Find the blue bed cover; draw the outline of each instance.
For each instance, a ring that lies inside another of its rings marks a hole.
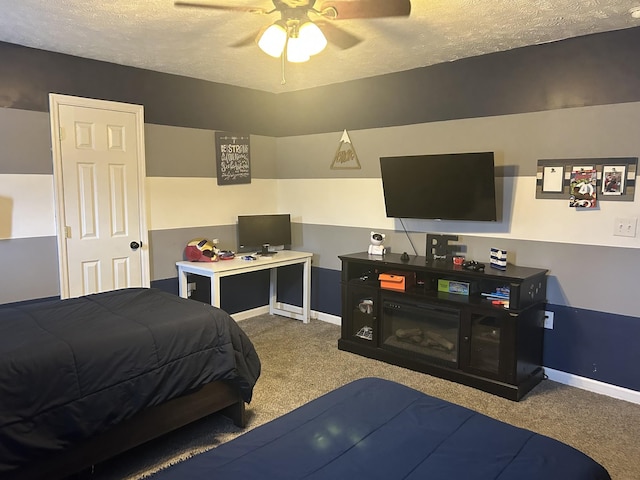
[[[574,448],[548,437],[501,422],[463,407],[429,396],[400,384],[377,378],[364,378],[346,385],[214,449],[177,464],[152,476],[152,480],[251,479],[376,479],[385,480],[406,479],[487,480],[610,480],[608,473],[600,464]]]

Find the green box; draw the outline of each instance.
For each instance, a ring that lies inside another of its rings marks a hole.
[[[471,290],[471,284],[467,282],[456,281],[443,279],[438,279],[438,291],[441,292],[455,294],[466,295],[468,296]]]

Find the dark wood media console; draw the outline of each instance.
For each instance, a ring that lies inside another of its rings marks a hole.
[[[342,330],[338,345],[339,349],[468,385],[515,401],[519,400],[543,379],[542,358],[544,312],[546,297],[547,270],[509,265],[503,271],[486,267],[484,272],[468,270],[444,260],[430,261],[421,256],[410,256],[408,261],[402,261],[399,253],[376,256],[364,252],[339,256],[342,262]],[[381,288],[380,274],[393,275],[393,279],[405,279],[406,288],[401,291]],[[438,291],[450,283],[450,290],[470,292],[466,294]],[[503,297],[504,301],[492,300],[491,294]]]

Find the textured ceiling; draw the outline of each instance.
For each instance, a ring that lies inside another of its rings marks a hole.
[[[550,42],[576,36],[640,26],[640,20],[630,16],[629,10],[640,5],[640,0],[414,0],[409,18],[346,20],[334,23],[364,40],[353,48],[341,50],[332,45],[305,64],[286,64],[283,78],[280,61],[263,54],[255,44],[235,49],[231,45],[278,19],[277,13],[267,16],[247,13],[174,7],[172,0],[0,0],[0,41],[148,69],[277,93],[385,74],[528,45]],[[269,0],[212,0],[212,3],[273,8]]]

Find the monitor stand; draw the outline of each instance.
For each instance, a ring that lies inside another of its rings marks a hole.
[[[260,252],[258,252],[259,255],[267,257],[275,255],[278,252],[274,251],[269,251],[269,244],[263,244]]]

